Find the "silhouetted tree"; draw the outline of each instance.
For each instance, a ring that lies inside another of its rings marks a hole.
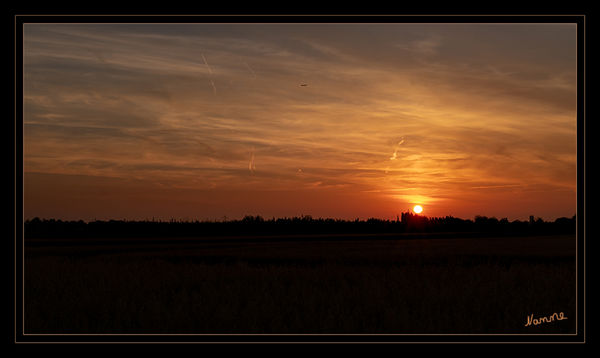
[[[509,222],[507,218],[499,220],[494,217],[476,216],[473,220],[450,217],[428,217],[407,212],[400,214],[400,220],[385,220],[374,218],[363,220],[356,219],[352,221],[328,218],[315,219],[310,216],[287,218],[274,218],[267,220],[260,216],[245,216],[242,220],[220,221],[184,221],[178,220],[162,221],[158,220],[146,221],[128,221],[124,220],[92,221],[87,223],[83,221],[64,221],[52,219],[41,219],[37,217],[24,222],[25,237],[50,238],[123,237],[160,237],[205,236],[289,234],[366,233],[464,232],[476,232],[501,235],[555,234],[571,234],[576,232],[576,217],[569,218],[561,217],[552,222],[544,222],[540,217],[535,220]]]

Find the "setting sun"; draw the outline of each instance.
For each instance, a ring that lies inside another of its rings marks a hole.
[[[418,205],[416,205],[413,207],[413,211],[418,214],[422,212],[423,210],[422,206]]]
[[[483,215],[525,220],[532,214],[544,218],[572,217],[576,210],[577,126],[577,24],[415,24],[407,23],[365,24],[251,24],[198,23],[174,24],[79,24],[27,23],[23,35],[23,135],[24,217],[44,217],[67,220],[170,218],[241,219],[252,212],[267,217],[291,217],[302,214],[343,219],[393,217],[400,207],[419,215],[427,204],[428,215],[471,217]]]

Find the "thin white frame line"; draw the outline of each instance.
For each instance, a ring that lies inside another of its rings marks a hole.
[[[112,341],[104,342],[86,341],[76,342],[54,342],[33,341],[29,342],[15,342],[18,344],[100,344],[472,344],[541,344],[583,344],[586,342],[570,341],[540,342],[527,342],[511,341],[503,342],[489,341],[473,342],[439,341],[429,342],[425,341],[421,342],[405,342],[383,341],[346,341],[332,342],[310,341],[286,341],[276,342],[260,341],[256,342],[248,341],[241,341],[229,342],[225,341],[221,342],[211,342],[169,341],[153,341],[127,342]]]
[[[219,25],[293,25],[291,26],[300,25],[308,26],[323,25],[389,25],[407,26],[432,25],[455,25],[459,26],[470,25],[503,25],[507,26],[514,25],[526,25],[530,26],[541,25],[554,25],[559,26],[576,25],[576,22],[558,22],[516,23],[495,22],[481,23],[468,23],[464,22],[460,23],[446,23],[442,22],[428,23],[418,23],[378,22],[365,22],[357,23],[335,22],[320,22],[316,23],[296,22],[288,22],[284,23],[276,22],[221,22],[217,23],[205,22],[182,22],[178,23],[168,22],[155,23],[147,22],[89,22],[85,23],[81,22],[71,22],[67,23],[63,22],[24,22],[23,25],[59,25],[63,26],[78,25],[158,25],[156,26],[167,25]]]
[[[576,193],[576,318],[576,334],[537,334],[533,333],[517,334],[406,334],[138,334],[37,334],[25,333],[25,318],[24,291],[25,261],[24,254],[25,250],[24,243],[24,223],[22,219],[22,254],[23,258],[22,267],[23,300],[22,304],[23,318],[23,326],[22,336],[128,336],[132,335],[141,336],[240,336],[263,336],[268,335],[283,336],[287,335],[300,336],[308,335],[323,336],[436,336],[575,336],[579,335],[578,316],[578,252],[577,248],[578,238],[578,228],[579,216],[577,212],[578,195]],[[546,24],[559,25],[575,24],[578,29],[578,23],[460,23],[395,23],[373,23],[371,24],[417,25],[436,24],[445,25],[477,25],[481,24],[486,25],[542,25]],[[66,25],[89,24],[110,24],[114,25],[125,24],[137,25],[146,24],[160,25],[165,24],[175,24],[216,25],[228,23],[27,23],[28,24],[55,24]],[[17,16],[31,16],[132,16],[130,15],[109,15],[15,15],[15,37],[16,33]],[[558,16],[573,17],[583,17],[584,27],[583,35],[585,44],[585,15],[515,15],[519,16],[539,16],[554,17]],[[164,16],[187,16],[198,17],[227,16],[231,15],[132,15],[141,17]],[[341,17],[346,16],[356,17],[367,16],[396,16],[401,17],[424,16],[433,16],[431,15],[336,15]],[[304,24],[308,25],[331,24],[341,24],[366,25],[372,23],[280,23],[283,24]],[[15,343],[35,343],[33,342],[17,342],[16,337],[16,271],[15,274]],[[447,16],[451,17],[464,16],[516,16],[514,15],[432,15],[436,16]],[[252,17],[263,16],[316,16],[314,15],[232,15]],[[15,54],[14,73],[15,86],[16,90],[16,38],[15,38],[14,49]],[[584,80],[584,119],[584,147],[585,145],[585,75]],[[584,175],[584,194],[585,192],[585,148],[583,148],[584,161],[583,165]],[[15,189],[14,198],[16,206],[16,151],[15,154]],[[24,119],[22,125],[23,140],[21,145],[24,152]],[[23,205],[22,214],[24,218],[24,184],[22,190]],[[22,159],[23,177],[25,173],[24,154]],[[585,307],[585,269],[584,271],[584,311]],[[583,49],[584,55],[584,75],[585,73],[585,45]],[[278,23],[247,23],[248,24],[280,24]],[[26,23],[21,23],[23,35]],[[24,99],[24,83],[22,83],[22,95]],[[577,59],[578,43],[576,39],[576,57]],[[584,227],[584,254],[586,241]],[[22,39],[23,52],[24,48],[25,35]],[[24,101],[22,101],[22,112],[24,116]],[[24,60],[21,67],[24,74]],[[16,261],[16,244],[15,246],[15,263]],[[120,342],[135,344],[137,342]],[[232,342],[214,342],[218,343],[234,343]],[[16,141],[16,125],[15,127],[15,143]],[[584,344],[585,342],[585,326],[584,328]],[[418,343],[433,343],[431,342],[414,342]],[[15,235],[16,233],[16,219],[15,221]],[[246,23],[233,23],[242,25]],[[316,15],[320,16],[331,16],[329,15]],[[15,109],[16,107],[16,95],[15,97]],[[542,342],[529,342],[533,343],[544,343]],[[16,110],[15,112],[15,123],[16,121]],[[584,266],[585,264],[585,253],[584,255]],[[584,316],[584,327],[586,322]]]
[[[250,333],[233,333],[227,334],[209,333],[205,334],[201,333],[197,334],[191,333],[180,333],[182,334],[168,333],[163,334],[157,333],[117,333],[113,334],[91,333],[85,333],[79,334],[75,333],[71,334],[50,333],[46,334],[42,333],[28,333],[23,336],[538,336],[542,337],[547,336],[577,336],[577,334],[571,333],[567,333],[563,334],[559,333],[539,334],[541,333],[521,334],[512,333],[508,334],[491,334],[475,333],[471,334],[467,333],[453,334],[434,334],[430,333],[426,334],[411,333],[403,334],[392,334],[384,333],[380,334],[368,333],[364,334],[356,333],[349,333],[345,334],[341,333],[337,334],[333,333],[326,333],[322,334],[312,333],[297,334],[291,333],[266,333],[262,334]]]
[[[585,16],[583,16],[583,29],[581,33],[583,45],[581,49],[583,53],[583,71],[580,75],[579,56],[580,46],[579,41],[576,42],[577,50],[576,54],[577,62],[577,73],[581,78],[583,83],[581,87],[583,99],[583,106],[582,111],[583,118],[579,118],[579,114],[580,110],[579,106],[580,86],[576,87],[578,95],[577,96],[576,106],[578,115],[578,122],[583,122],[583,146],[581,149],[581,157],[582,155],[581,165],[583,168],[583,180],[584,184],[583,193],[583,225],[583,250],[581,253],[583,257],[583,296],[584,304],[582,317],[584,326],[582,334],[585,342],[585,315],[586,309],[585,305],[586,293],[585,275],[586,259],[585,261],[586,251],[586,232],[585,227],[586,217],[586,198],[585,179],[586,163],[585,158],[586,148],[585,137],[586,131],[585,127],[586,119],[586,69],[585,65],[586,55],[586,35]],[[576,253],[576,277],[577,287],[579,287],[579,279],[581,273],[579,269],[579,232],[579,223],[581,219],[577,212],[576,221],[576,240],[577,244]],[[577,332],[579,332],[579,290],[577,290],[576,299],[576,316]],[[580,146],[579,131],[576,140],[578,151]],[[576,165],[577,169],[576,178],[579,183],[579,165]],[[579,194],[576,198],[577,211],[579,208]],[[577,33],[579,33],[579,24],[577,24]],[[578,35],[577,40],[580,40]]]
[[[462,17],[527,17],[585,17],[585,14],[15,14],[16,17],[26,17],[30,16],[47,17],[93,17],[97,16],[104,17],[192,17],[283,17],[455,17],[453,18]]]

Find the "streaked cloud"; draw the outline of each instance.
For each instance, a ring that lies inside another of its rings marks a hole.
[[[575,26],[537,25],[314,24],[82,25],[26,24],[24,38],[24,171],[38,175],[77,176],[94,187],[90,177],[142,182],[192,198],[196,196],[181,193],[211,190],[220,203],[199,216],[226,209],[233,199],[231,192],[285,192],[297,206],[301,197],[293,191],[319,191],[323,197],[343,195],[371,202],[372,216],[394,217],[399,209],[414,202],[427,203],[426,214],[472,216],[476,214],[509,215],[495,212],[499,193],[520,200],[533,215],[570,216],[575,211],[576,134]],[[573,196],[559,194],[551,212],[543,213],[550,205],[537,194],[542,187],[548,194],[568,192]],[[319,200],[300,205],[316,215],[328,206],[335,217],[334,207]],[[339,209],[345,215],[353,216],[351,208]]]

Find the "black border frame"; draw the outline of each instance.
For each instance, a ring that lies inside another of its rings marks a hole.
[[[374,343],[527,343],[586,343],[586,274],[587,262],[586,239],[586,152],[587,144],[586,121],[586,42],[586,15],[533,14],[519,15],[397,15],[376,14],[366,15],[335,14],[317,15],[246,14],[176,15],[94,14],[90,15],[80,14],[69,15],[61,14],[21,14],[14,12],[13,16],[14,30],[14,131],[14,195],[14,241],[9,253],[14,255],[14,265],[9,272],[14,272],[14,313],[12,342],[16,344],[49,343],[73,343],[77,344],[100,343],[175,343],[235,344],[250,343]],[[22,198],[23,188],[23,159],[22,66],[22,25],[26,23],[39,23],[43,22],[64,23],[88,23],[97,22],[106,23],[197,22],[204,23],[271,22],[328,23],[381,22],[430,23],[489,23],[493,22],[512,23],[577,23],[577,94],[577,195],[578,275],[577,279],[578,297],[578,327],[576,335],[405,335],[400,336],[390,335],[212,335],[32,335],[23,334],[22,320],[18,318],[22,312],[22,282],[16,278],[23,277],[22,261],[23,253],[23,206]]]

